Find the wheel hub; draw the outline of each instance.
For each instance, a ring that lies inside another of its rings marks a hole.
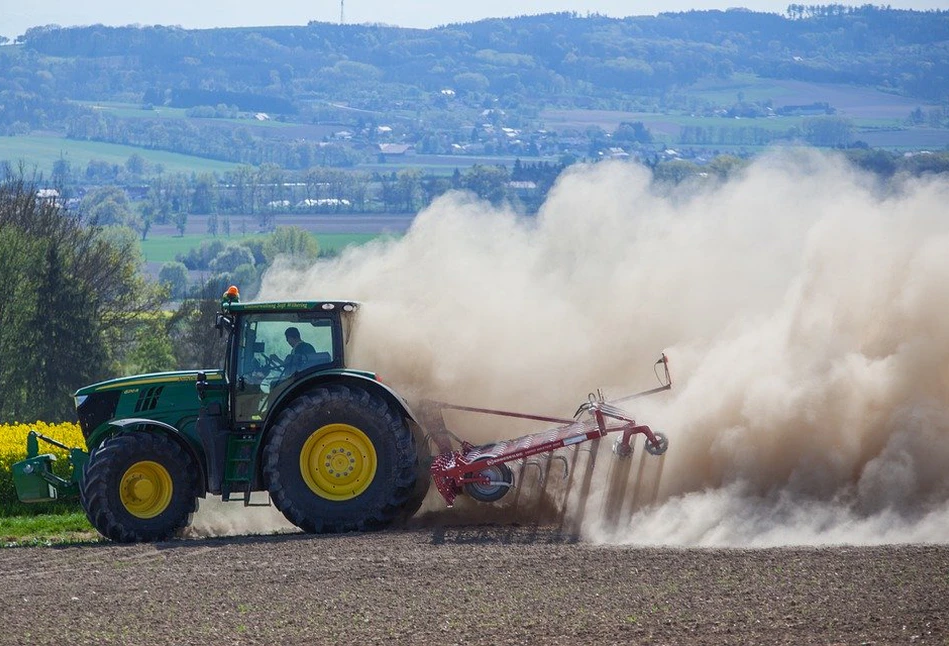
[[[119,494],[121,502],[127,511],[135,517],[145,519],[152,518],[159,515],[166,510],[171,501],[173,490],[173,485],[171,477],[167,469],[161,464],[151,461],[141,461],[130,466],[121,479],[119,486]]]
[[[356,427],[346,424],[329,424],[315,431],[305,442],[300,455],[301,474],[308,487],[316,494],[329,500],[340,501],[352,499],[366,490],[373,480],[377,466],[377,455],[372,442],[367,435]]]

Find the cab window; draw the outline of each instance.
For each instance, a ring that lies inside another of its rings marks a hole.
[[[335,367],[339,342],[339,328],[337,319],[308,313],[268,313],[264,314],[249,314],[242,317],[238,331],[235,421],[262,421],[272,399],[294,381],[293,377],[304,372]]]

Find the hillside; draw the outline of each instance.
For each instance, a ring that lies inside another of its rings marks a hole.
[[[620,19],[564,13],[488,20],[424,30],[372,25],[310,24],[306,26],[192,30],[170,27],[36,27],[0,52],[0,134],[96,141],[256,166],[270,162],[288,170],[327,165],[345,167],[399,159],[406,152],[433,155],[492,155],[541,159],[588,156],[648,144],[753,148],[798,139],[817,146],[843,146],[857,140],[892,147],[941,147],[949,141],[940,131],[949,124],[944,101],[949,94],[949,11],[910,11],[885,8],[792,5],[786,16],[740,10],[675,13]],[[551,120],[551,111],[613,111],[646,127],[614,142],[601,133]],[[862,104],[895,103],[891,112],[847,112],[854,91],[863,93]],[[873,140],[880,131],[912,131],[912,136]],[[737,126],[728,119],[754,119]]]

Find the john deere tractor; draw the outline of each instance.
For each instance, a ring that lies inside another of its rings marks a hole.
[[[111,380],[84,387],[75,394],[78,417],[88,450],[71,449],[72,479],[63,479],[52,472],[53,454],[39,454],[38,440],[51,441],[31,432],[27,459],[14,465],[14,479],[20,500],[37,502],[77,493],[90,522],[107,538],[122,542],[166,540],[188,524],[200,498],[210,494],[246,505],[272,503],[294,524],[309,533],[380,529],[413,514],[420,505],[429,485],[427,446],[418,423],[401,397],[369,372],[346,368],[345,351],[359,304],[347,301],[241,302],[234,286],[225,293],[215,325],[227,341],[223,369],[150,374]],[[252,492],[268,492],[270,501],[251,503]]]

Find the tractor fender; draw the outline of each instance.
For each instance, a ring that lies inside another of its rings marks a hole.
[[[181,446],[193,459],[200,471],[200,482],[207,484],[207,472],[204,457],[203,450],[193,445],[191,441],[178,429],[167,423],[145,418],[125,418],[109,421],[106,426],[125,430],[130,427],[139,426],[145,426],[153,428],[167,436]],[[204,498],[206,486],[199,489],[199,495]],[[100,442],[106,438],[100,437]]]
[[[305,392],[319,386],[338,384],[350,384],[362,388],[383,398],[411,423],[421,428],[417,418],[403,398],[397,392],[381,382],[364,373],[346,370],[323,371],[308,379],[302,380],[291,389],[281,395],[272,407],[265,423],[265,432],[268,432],[279,414],[289,403]]]

